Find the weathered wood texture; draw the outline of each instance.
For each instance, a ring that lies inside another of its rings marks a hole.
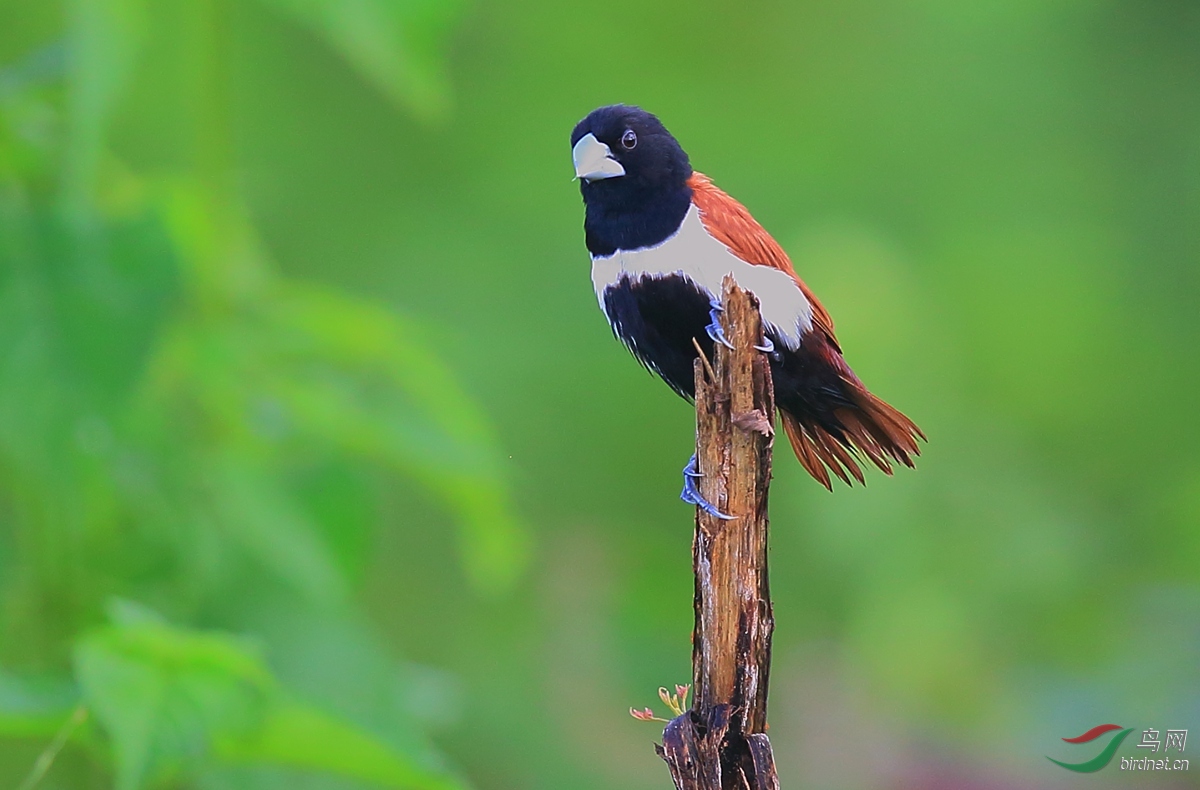
[[[722,326],[733,350],[718,344],[711,368],[701,359],[696,364],[697,451],[702,495],[733,520],[722,520],[697,509],[693,554],[695,581],[695,630],[693,638],[694,707],[667,724],[660,754],[668,764],[677,790],[777,790],[778,783],[767,734],[767,702],[773,620],[767,574],[767,495],[771,472],[774,408],[769,364],[765,354],[753,347],[764,345],[757,301],[726,277],[723,292]]]

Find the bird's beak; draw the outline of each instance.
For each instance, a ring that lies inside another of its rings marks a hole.
[[[573,148],[573,158],[576,177],[589,181],[593,181],[617,177],[625,175],[625,171],[622,165],[612,156],[610,148],[605,144],[600,142],[593,134],[589,133],[580,139]]]

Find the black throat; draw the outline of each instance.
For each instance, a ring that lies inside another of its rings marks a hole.
[[[692,189],[685,184],[647,186],[623,177],[582,184],[582,192],[586,208],[584,228],[588,250],[594,256],[607,257],[619,250],[634,250],[654,246],[661,243],[678,231],[691,205]]]

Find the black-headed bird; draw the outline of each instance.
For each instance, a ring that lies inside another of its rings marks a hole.
[[[849,485],[852,478],[865,483],[860,463],[865,458],[889,475],[894,462],[911,467],[924,435],[911,420],[868,390],[844,360],[831,317],[794,270],[787,254],[743,206],[691,167],[688,156],[655,115],[633,106],[615,105],[597,108],[576,125],[571,137],[574,166],[584,202],[586,245],[592,257],[592,280],[599,303],[614,332],[634,356],[684,398],[694,399],[693,367],[698,347],[710,358],[716,342],[728,344],[718,321],[722,280],[728,274],[757,298],[766,338],[761,350],[769,355],[775,399],[788,438],[801,464],[819,483],[832,490],[830,471]],[[684,470],[683,500],[723,517],[695,488],[695,455]]]

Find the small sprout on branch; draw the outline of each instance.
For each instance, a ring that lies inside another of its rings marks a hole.
[[[660,687],[658,691],[660,698],[676,716],[682,715],[686,706],[687,697],[690,690],[690,685],[681,685],[677,684],[675,687],[675,694],[671,695],[665,687]]]
[[[658,689],[659,697],[675,716],[682,716],[687,706],[687,700],[691,686],[675,684],[675,692],[673,696],[664,686]],[[648,707],[642,710],[630,707],[630,715],[638,720],[668,722],[669,720],[654,716],[652,709]]]
[[[643,710],[638,710],[631,707],[630,710],[630,715],[636,719],[643,721],[651,721],[668,722],[668,720],[654,716],[652,710],[648,707]]]

